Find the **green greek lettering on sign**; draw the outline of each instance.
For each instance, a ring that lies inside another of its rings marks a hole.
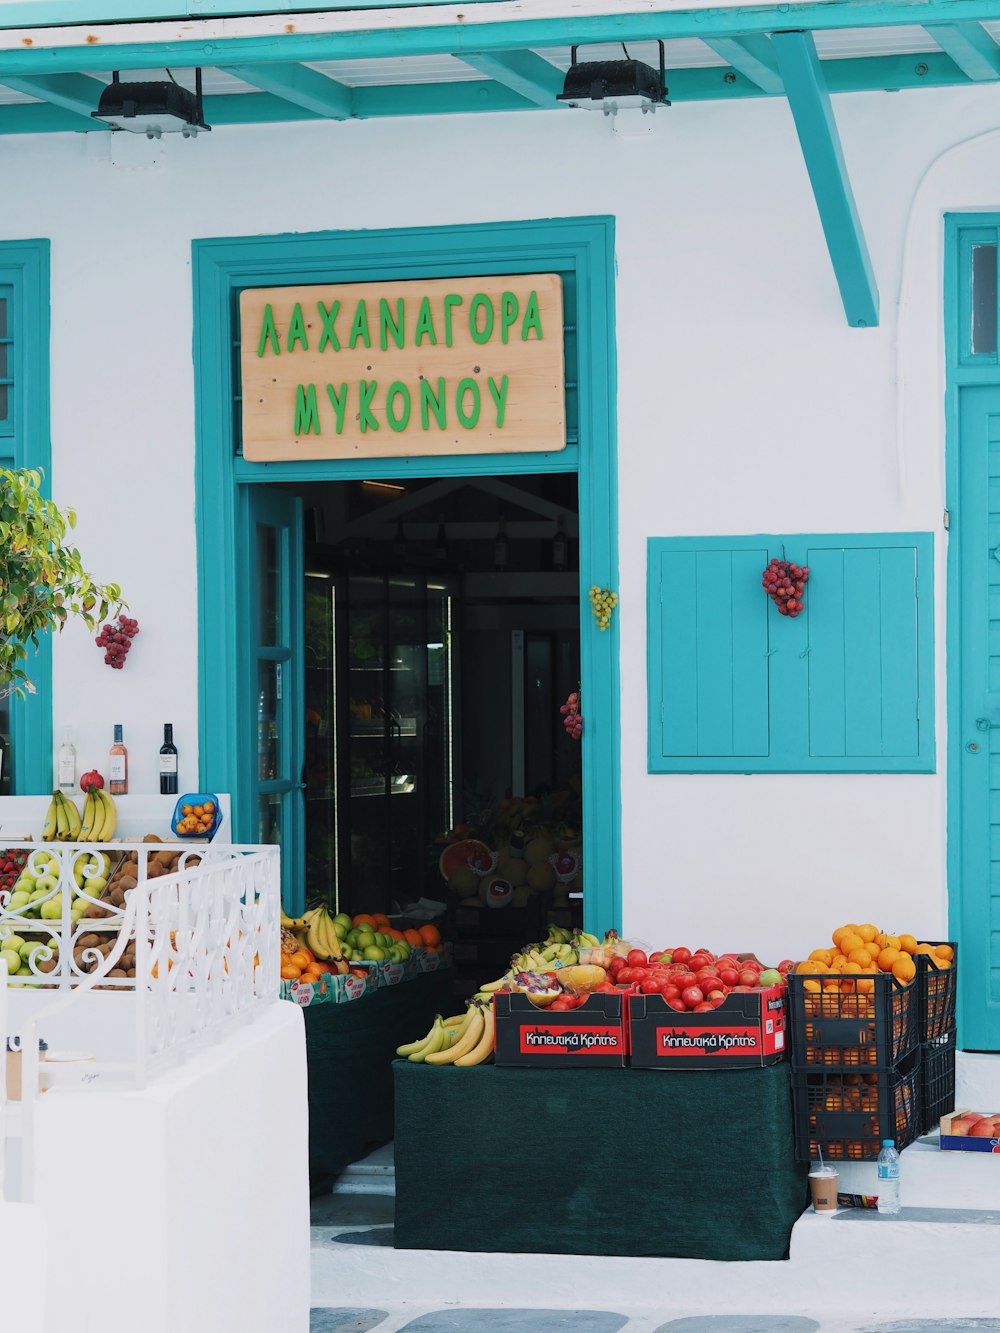
[[[472,429],[478,424],[481,407],[481,397],[478,381],[470,376],[459,381],[456,397],[456,411],[460,424],[466,429]],[[464,401],[466,393],[471,393],[473,405],[471,412],[466,413]]]
[[[447,294],[444,298],[445,340],[445,345],[450,348],[453,344],[452,310],[463,304],[463,296],[456,294]]]
[[[505,374],[501,378],[499,387],[491,375],[487,378],[488,387],[496,407],[496,424],[498,428],[502,428],[504,424],[509,377]]]
[[[533,290],[529,296],[525,311],[521,332],[521,340],[527,342],[530,328],[534,328],[538,341],[543,339],[543,334],[537,292]]]
[[[397,348],[403,349],[405,341],[405,303],[403,298],[398,298],[396,316],[394,321],[389,303],[384,297],[379,302],[380,346],[384,352],[388,347],[388,338],[391,336]]]
[[[339,435],[343,433],[344,422],[348,396],[348,387],[345,381],[339,385],[339,394],[336,385],[328,383],[326,387],[326,391],[335,412],[336,432]]]
[[[335,322],[341,307],[340,300],[334,300],[327,311],[322,301],[317,302],[317,307],[323,326],[317,351],[322,352],[327,345],[331,345],[335,351],[341,351],[341,345],[335,329]]]
[[[294,306],[289,326],[287,341],[287,351],[291,352],[295,344],[299,343],[304,351],[308,351],[308,344],[307,333],[301,305],[297,302]]]
[[[429,413],[433,412],[437,425],[442,430],[446,428],[446,412],[445,381],[444,377],[439,377],[437,381],[437,391],[436,396],[429,380],[425,378],[421,380],[421,429],[425,431],[429,430]]]
[[[318,408],[315,384],[304,385],[300,384],[296,386],[296,398],[293,434],[297,437],[313,433],[317,435],[321,434]]]
[[[257,357],[263,357],[266,345],[270,344],[274,354],[280,355],[280,344],[271,306],[268,302],[264,308]]]
[[[399,433],[405,430],[409,422],[411,413],[411,399],[409,387],[400,381],[394,381],[389,387],[386,400],[386,415],[389,426],[394,432]],[[402,399],[403,407],[401,414],[397,416],[394,410],[394,402],[397,397]]]
[[[361,300],[358,305],[352,325],[349,338],[349,347],[353,350],[359,340],[363,340],[365,347],[371,349],[371,343],[366,302]]]
[[[380,427],[379,423],[371,411],[371,405],[378,386],[378,380],[369,381],[362,379],[359,386],[360,399],[359,406],[359,416],[360,430],[363,435],[369,430],[378,431]]]
[[[421,346],[425,338],[434,346],[438,342],[429,298],[424,296],[421,301],[416,322],[414,340],[415,346]]]
[[[506,345],[509,340],[509,333],[511,326],[515,323],[519,310],[519,303],[516,293],[506,291],[502,294],[501,303],[501,342]]]
[[[476,343],[481,345],[487,343],[492,336],[494,325],[494,317],[492,304],[488,296],[478,292],[471,300],[469,312],[470,335]],[[479,329],[479,313],[481,309],[485,311],[486,316],[483,329]]]

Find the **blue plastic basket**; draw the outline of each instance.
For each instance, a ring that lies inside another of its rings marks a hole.
[[[174,809],[171,819],[171,829],[174,835],[181,838],[212,838],[220,825],[222,818],[218,797],[213,793],[188,793],[179,797]],[[178,825],[184,817],[182,811],[184,805],[192,806],[201,805],[208,801],[212,802],[215,807],[215,813],[211,827],[207,830],[193,833],[180,831]]]

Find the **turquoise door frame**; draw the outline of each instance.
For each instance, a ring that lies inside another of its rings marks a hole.
[[[596,930],[621,927],[619,643],[616,615],[608,632],[596,629],[586,593],[593,584],[617,588],[617,478],[615,406],[614,222],[605,216],[447,227],[206,239],[193,242],[196,415],[196,514],[199,584],[199,777],[204,788],[232,792],[235,838],[252,841],[255,813],[242,795],[253,758],[249,724],[242,725],[233,689],[242,642],[235,614],[242,579],[239,489],[260,484],[406,475],[417,477],[578,471],[580,528],[581,680],[587,721],[582,744],[586,928]],[[554,453],[252,464],[236,454],[238,292],[256,286],[526,273],[557,272],[574,280],[578,441]]]
[[[1000,349],[995,342],[1000,299],[994,287],[991,309],[973,305],[973,263],[978,246],[991,250],[994,266],[1000,249],[1000,214],[950,214],[945,217],[946,501],[949,517],[947,592],[949,937],[959,942],[958,1039],[962,1049],[1000,1050],[1000,856],[993,848],[992,811],[1000,796],[1000,774],[990,775],[1000,760],[1000,696],[992,680],[1000,658],[993,641],[991,601],[1000,593],[1000,565],[993,560],[1000,537],[994,503],[991,456],[1000,445]],[[978,347],[973,331],[977,326],[986,332]],[[989,323],[995,330],[990,347]]]

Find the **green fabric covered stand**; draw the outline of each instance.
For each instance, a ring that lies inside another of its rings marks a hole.
[[[789,1064],[725,1071],[677,1071],[429,1067],[396,1060],[395,1245],[400,1248],[680,1257],[719,1260],[780,1260],[788,1257],[791,1228],[808,1202],[807,1167],[794,1161]]]
[[[343,1168],[393,1139],[393,1084],[392,1067],[397,1045],[414,1040],[429,1029],[435,1015],[452,1013],[453,970],[448,968],[417,976],[345,1003],[326,1003],[307,1006],[304,1011],[307,1047],[310,1181],[313,1194],[328,1191]]]

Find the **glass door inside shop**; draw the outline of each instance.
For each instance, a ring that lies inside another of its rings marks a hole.
[[[248,487],[243,490],[244,530],[250,545],[243,567],[253,575],[242,583],[242,614],[249,651],[238,658],[243,679],[239,693],[250,722],[243,730],[248,752],[241,766],[244,793],[254,814],[257,841],[282,846],[282,897],[288,911],[299,912],[303,906],[303,859],[304,723],[302,713],[302,505],[295,496],[273,488]]]
[[[576,474],[536,475],[308,483],[266,489],[298,498],[304,509],[302,552],[303,649],[302,692],[294,714],[303,724],[302,899],[351,916],[385,914],[399,930],[432,918],[455,948],[457,984],[469,992],[508,964],[512,951],[545,934],[550,920],[569,926],[583,923],[582,741],[567,730],[559,707],[580,683],[580,610]],[[280,792],[269,772],[257,780],[261,809]],[[279,650],[260,645],[260,662],[271,663]]]

